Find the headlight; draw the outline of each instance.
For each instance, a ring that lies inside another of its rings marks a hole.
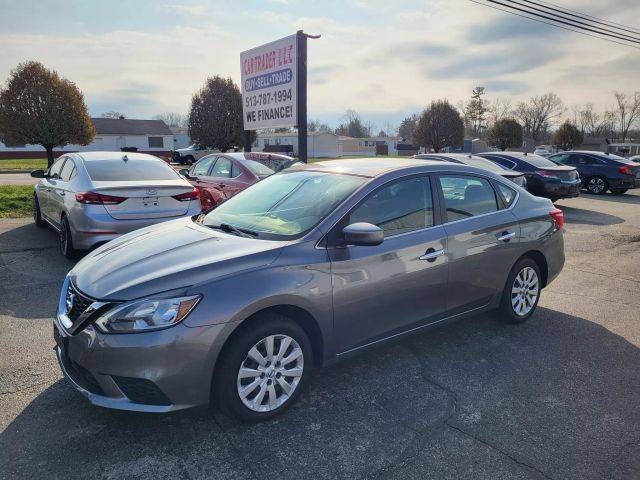
[[[192,296],[163,299],[149,299],[139,300],[119,305],[101,315],[95,322],[96,328],[105,333],[131,333],[156,330],[175,325],[184,319],[192,310],[202,297],[198,295]]]

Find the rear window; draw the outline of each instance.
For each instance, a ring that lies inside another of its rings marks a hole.
[[[173,180],[180,177],[172,168],[161,160],[157,159],[130,159],[126,162],[121,159],[113,160],[108,160],[93,160],[85,161],[84,164],[90,178],[94,181],[123,181],[140,180],[144,181],[165,180]]]
[[[530,164],[537,168],[552,168],[557,167],[557,164],[541,156],[533,154],[529,154],[520,158],[522,161]]]
[[[276,173],[272,169],[265,165],[259,162],[252,160],[244,160],[244,164],[255,174],[259,176],[267,176]]]

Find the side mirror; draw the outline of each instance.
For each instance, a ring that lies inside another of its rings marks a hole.
[[[191,178],[189,174],[189,169],[185,168],[181,169],[180,169],[178,173],[183,176],[187,178]]]
[[[371,246],[375,246],[381,244],[384,239],[384,233],[382,229],[370,223],[361,222],[351,224],[345,227],[342,231],[344,239],[346,245]]]
[[[45,178],[45,171],[40,169],[39,170],[35,170],[30,173],[31,177],[36,178]]]

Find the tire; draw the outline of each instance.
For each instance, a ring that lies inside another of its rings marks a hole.
[[[212,395],[223,412],[242,421],[255,422],[270,419],[282,413],[296,401],[309,376],[313,361],[311,344],[304,330],[289,318],[278,314],[270,313],[261,316],[257,322],[253,322],[238,333],[225,348],[218,368],[212,382]],[[284,344],[286,348],[281,358],[290,359],[288,364],[282,364],[278,361],[279,351]],[[273,338],[272,356],[268,357],[268,338]],[[294,388],[287,393],[282,382]],[[245,370],[246,378],[239,378],[241,369]],[[295,371],[296,375],[290,376],[281,372]],[[249,352],[255,350],[259,353],[249,356]],[[253,357],[264,360],[261,365]],[[261,372],[259,376],[251,373]],[[240,397],[243,389],[244,396]]]
[[[612,189],[610,190],[613,195],[620,195],[624,194],[629,190],[627,189]]]
[[[497,312],[499,319],[507,323],[515,324],[522,323],[529,319],[536,309],[540,297],[542,276],[541,277],[539,265],[531,258],[523,258],[516,263],[509,274],[502,296],[500,305]],[[535,298],[532,292],[535,286]],[[519,311],[523,304],[525,308]],[[526,281],[522,285],[522,279]]]
[[[189,155],[190,156],[186,156],[184,160],[185,160],[186,165],[193,165],[193,164],[195,160],[193,156]]]
[[[608,184],[607,180],[603,177],[599,176],[594,176],[589,178],[586,182],[586,188],[589,193],[597,195],[601,195],[605,194],[608,189]]]
[[[61,219],[59,235],[59,245],[60,251],[66,258],[71,259],[76,258],[77,252],[73,246],[73,242],[69,224],[66,216],[63,215]]]
[[[36,194],[34,194],[33,199],[33,214],[34,222],[36,226],[42,228],[46,226],[46,224],[42,218],[41,212],[38,199]]]

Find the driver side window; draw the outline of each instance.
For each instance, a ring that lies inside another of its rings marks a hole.
[[[196,177],[203,176],[207,175],[207,173],[211,165],[216,158],[215,156],[210,156],[212,157],[207,157],[203,158],[199,161],[198,161],[194,167],[191,175]]]
[[[356,207],[350,214],[349,223],[364,222],[373,224],[383,229],[385,237],[409,232],[429,227],[434,225],[433,206],[429,177],[414,177],[409,179],[398,181],[377,190]]]
[[[66,159],[66,157],[61,157],[50,167],[47,173],[47,175],[51,178],[59,179],[61,170]]]

